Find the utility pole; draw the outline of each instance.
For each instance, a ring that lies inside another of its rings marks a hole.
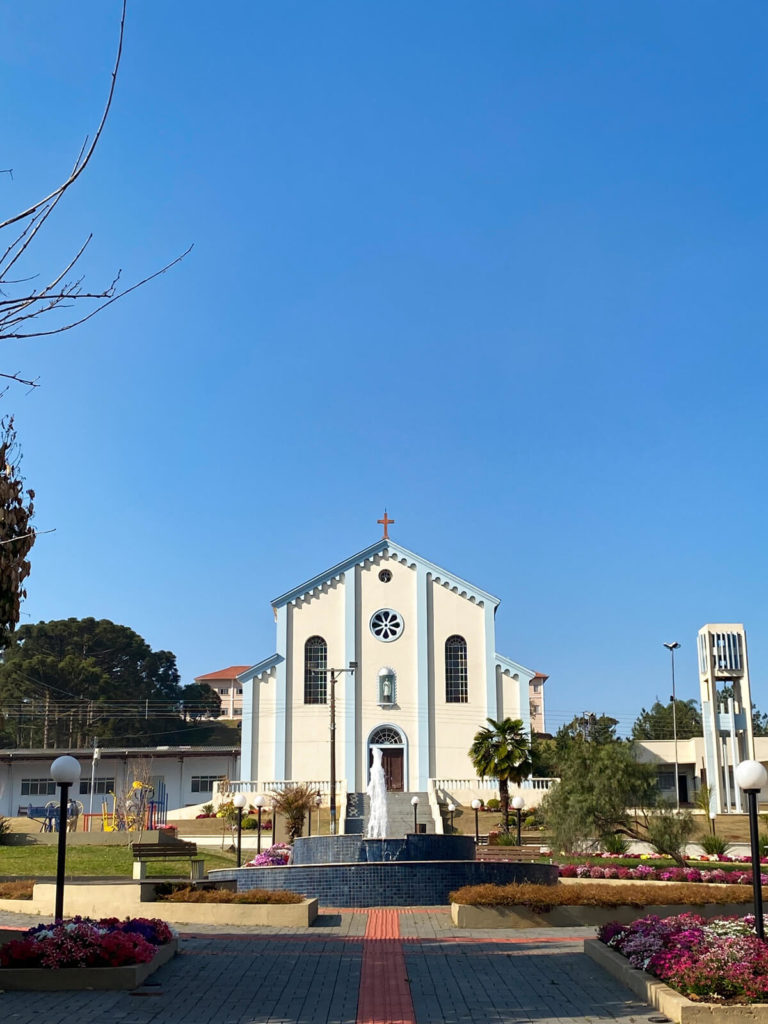
[[[336,786],[336,714],[335,695],[336,671],[332,669],[330,673],[330,788],[329,801],[330,823],[330,834],[335,836],[337,829]]]
[[[335,688],[337,675],[347,672],[355,672],[357,668],[357,662],[351,661],[347,669],[330,669],[325,671],[330,673],[330,786],[329,802],[330,822],[330,834],[335,836],[337,829],[336,784],[336,695]]]
[[[46,689],[45,695],[44,708],[43,740],[42,744],[43,748],[48,748],[49,724],[49,714],[50,692]]]

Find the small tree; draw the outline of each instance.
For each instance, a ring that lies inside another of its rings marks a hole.
[[[532,768],[530,744],[524,729],[522,720],[506,718],[498,721],[488,718],[489,725],[480,729],[476,734],[469,754],[478,775],[482,777],[494,777],[498,780],[502,809],[502,828],[505,833],[509,833],[509,792],[508,785],[510,781],[519,784],[530,776]]]
[[[316,791],[305,784],[294,784],[273,796],[273,812],[282,814],[286,819],[286,825],[290,844],[303,833],[304,821],[307,813],[315,803]]]

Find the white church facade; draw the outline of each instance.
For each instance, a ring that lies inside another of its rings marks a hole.
[[[467,754],[475,734],[488,718],[520,718],[526,730],[543,730],[543,676],[497,652],[494,621],[500,599],[401,546],[387,536],[388,520],[385,514],[383,539],[274,599],[273,607],[277,631],[276,652],[237,675],[242,689],[242,778],[257,782],[329,780],[331,723],[335,722],[335,776],[349,793],[366,790],[372,746],[381,746],[389,790],[426,791],[431,778],[469,779],[477,775]]]

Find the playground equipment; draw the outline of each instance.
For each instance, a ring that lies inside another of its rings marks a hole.
[[[102,827],[104,832],[125,831],[134,832],[156,829],[167,822],[168,800],[167,793],[163,781],[158,784],[158,792],[155,796],[155,787],[148,783],[140,780],[133,780],[126,796],[122,798],[110,791],[108,795],[112,798],[112,808],[110,812],[107,800],[102,802]]]

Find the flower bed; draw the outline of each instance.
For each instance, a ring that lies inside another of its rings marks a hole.
[[[0,947],[0,989],[21,990],[123,989],[136,987],[151,973],[174,955],[179,944],[175,934],[166,923],[157,919],[136,918],[123,921],[111,917],[97,921],[81,918],[37,926]]]
[[[259,854],[245,864],[244,867],[275,866],[283,866],[289,863],[292,853],[292,849],[290,845],[283,843],[277,843],[265,851]]]
[[[96,921],[77,917],[69,921],[37,926],[28,930],[23,937],[0,947],[0,968],[30,968],[45,967],[51,969],[75,967],[114,967],[148,962],[153,959],[158,947],[172,941],[174,934],[165,922],[155,919],[138,918],[121,921],[113,917]]]
[[[615,922],[599,928],[598,939],[621,953],[631,965],[656,977],[691,999],[719,1003],[768,1003],[768,945],[754,936],[754,918],[717,918],[708,921],[696,914],[683,914],[662,920],[654,916],[644,917],[626,926]]]
[[[752,885],[752,873],[738,868],[726,870],[720,868],[708,869],[670,867],[656,868],[643,864],[631,868],[619,865],[615,866],[603,866],[570,863],[558,866],[560,878],[607,879],[630,880],[651,882],[655,881],[703,883]],[[768,874],[761,874],[761,882],[764,886],[768,885]]]

